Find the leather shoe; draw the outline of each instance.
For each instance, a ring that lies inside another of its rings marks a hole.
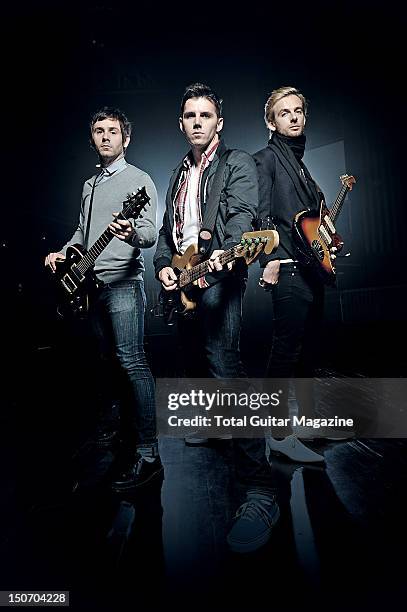
[[[266,437],[266,454],[268,458],[271,452],[274,452],[280,454],[295,462],[304,463],[323,463],[325,460],[324,456],[314,451],[308,447],[293,434],[281,440],[278,440],[270,436]]]
[[[137,461],[138,462],[130,464],[127,468],[121,470],[116,478],[112,481],[112,489],[116,492],[124,492],[141,486],[161,476],[164,468],[159,457],[157,457],[152,461],[148,461],[140,455]]]

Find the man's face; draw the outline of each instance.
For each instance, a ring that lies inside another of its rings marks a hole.
[[[97,122],[93,125],[92,134],[95,147],[104,165],[110,164],[122,154],[130,141],[128,136],[123,144],[120,123],[117,119],[108,118]]]
[[[274,120],[268,124],[269,129],[283,135],[293,137],[299,136],[303,134],[305,125],[305,116],[303,110],[303,105],[301,99],[295,95],[289,95],[280,99],[274,106]]]
[[[185,135],[190,145],[204,151],[213,140],[217,138],[223,126],[223,118],[218,118],[215,105],[211,100],[203,97],[191,98],[186,101],[182,116],[179,120],[179,125],[181,130]]]

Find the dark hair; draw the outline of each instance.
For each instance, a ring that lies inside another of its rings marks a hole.
[[[195,83],[188,86],[185,91],[182,99],[181,106],[181,118],[184,111],[185,104],[188,99],[195,98],[203,97],[208,99],[212,101],[216,109],[216,113],[218,118],[222,117],[222,106],[223,100],[219,97],[215,91],[208,86],[201,83]]]
[[[90,121],[91,143],[93,146],[93,128],[96,122],[101,121],[105,119],[115,119],[119,121],[121,130],[123,145],[127,137],[130,137],[131,133],[132,127],[130,122],[122,111],[117,108],[106,106],[94,113]]]

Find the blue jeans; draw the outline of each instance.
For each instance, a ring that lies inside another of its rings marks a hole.
[[[130,431],[125,432],[129,445],[140,450],[144,447],[156,447],[155,396],[154,381],[144,351],[144,317],[146,302],[143,281],[128,280],[105,284],[91,309],[91,321],[94,332],[97,338],[102,359],[108,360],[113,355],[118,361],[127,386],[128,402],[126,406],[128,411],[127,418]]]
[[[198,316],[201,321],[203,336],[203,344],[209,371],[209,376],[217,378],[239,378],[242,374],[242,368],[240,358],[240,336],[242,321],[242,302],[245,289],[245,282],[233,279],[226,279],[202,291],[198,305]]]
[[[246,282],[232,277],[203,290],[198,293],[197,315],[194,321],[182,320],[178,323],[186,364],[183,372],[188,376],[192,377],[241,378],[245,377],[240,358],[240,336],[242,321],[242,303]],[[271,472],[266,460],[264,439],[241,439],[233,439],[234,460],[238,484],[246,491],[250,489],[260,489],[268,491],[272,489]],[[195,361],[195,357],[203,347],[204,359],[203,364]]]

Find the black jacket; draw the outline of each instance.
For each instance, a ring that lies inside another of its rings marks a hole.
[[[239,243],[243,233],[252,230],[252,222],[257,213],[258,199],[258,184],[256,167],[252,157],[246,152],[239,150],[231,150],[227,160],[224,175],[224,185],[221,192],[218,212],[213,235],[213,239],[208,252],[208,256],[216,249],[228,249]],[[182,165],[182,161],[174,171],[170,181],[166,197],[166,206],[162,226],[159,232],[158,242],[153,261],[157,277],[161,269],[171,265],[171,261],[176,249],[173,239],[174,211],[174,198]],[[211,164],[204,172],[201,183],[201,193],[202,219],[205,212],[205,199],[209,194],[220,158],[226,150],[225,144],[221,141]],[[220,272],[206,275],[206,279],[209,284],[213,284],[229,274],[226,269]]]
[[[292,231],[293,220],[296,214],[305,208],[301,201],[291,179],[270,146],[263,149],[253,155],[257,167],[259,184],[259,201],[258,216],[263,222],[262,228],[265,229],[265,221],[270,218],[270,229],[274,223],[279,234],[280,241],[278,249],[270,255],[261,254],[259,260],[261,267],[265,267],[269,261],[289,258],[296,259],[296,251]]]

